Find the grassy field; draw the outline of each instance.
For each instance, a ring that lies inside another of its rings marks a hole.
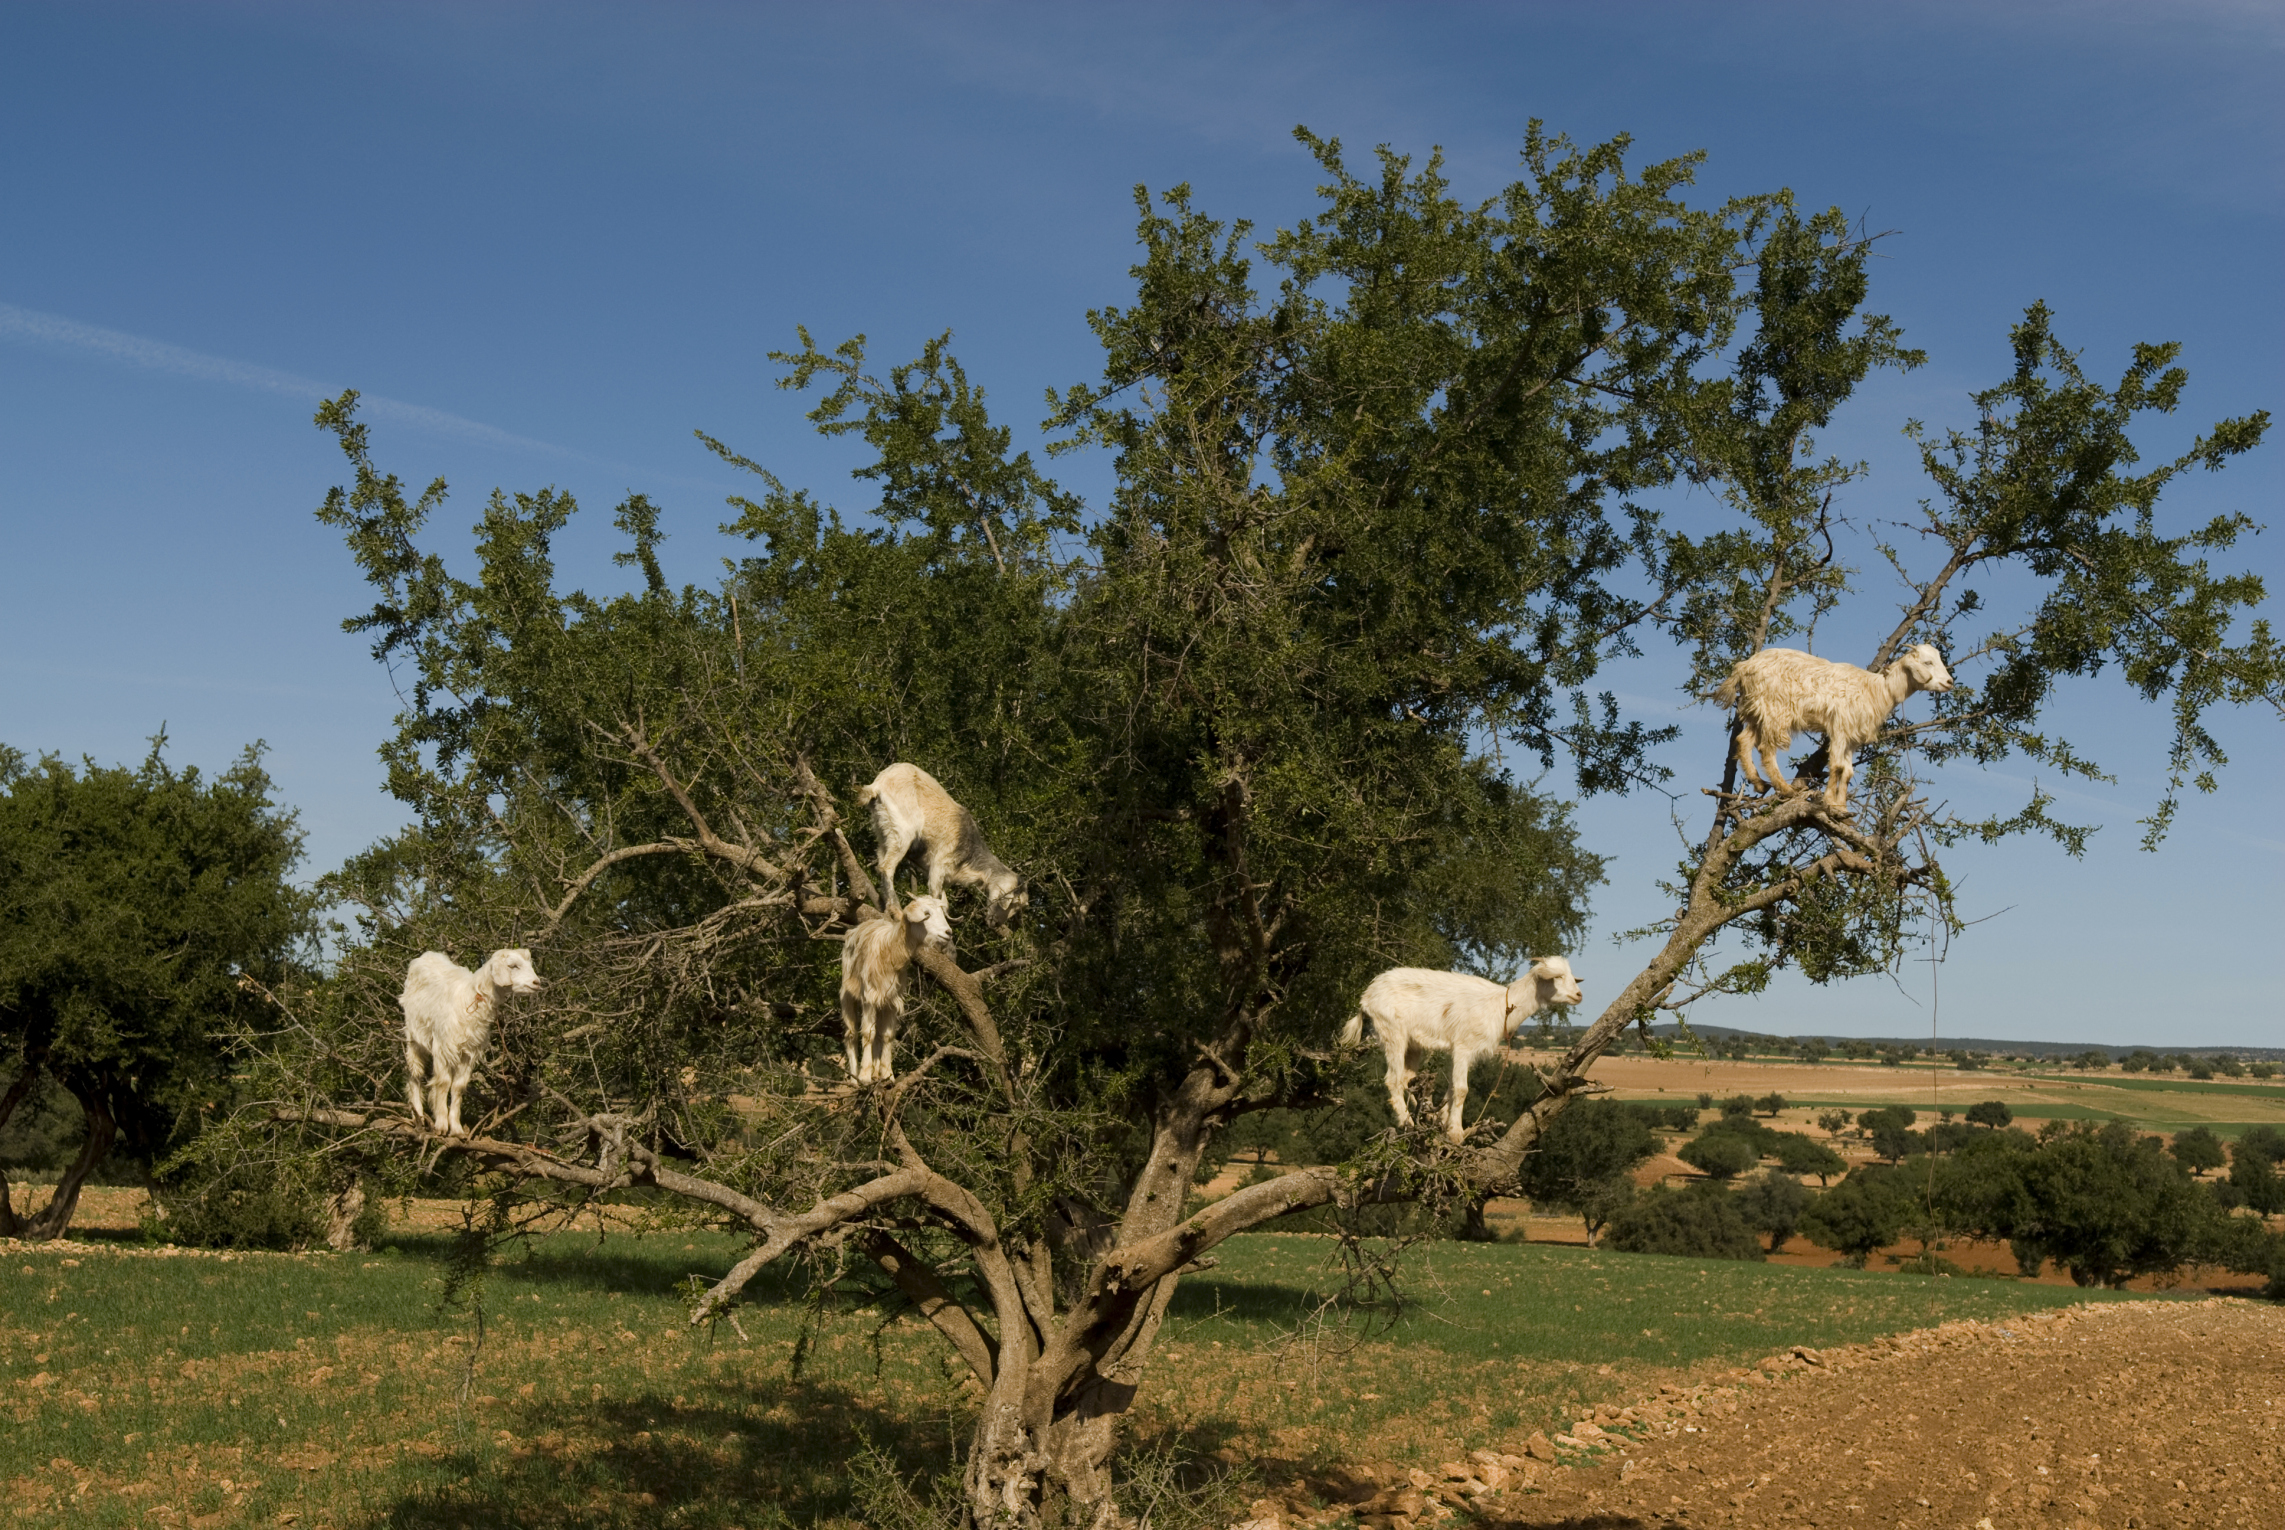
[[[1678,1054],[1664,1061],[1636,1054],[1607,1057],[1595,1064],[1596,1078],[1613,1086],[1618,1097],[1661,1103],[1691,1103],[1700,1092],[1722,1097],[1779,1092],[1797,1106],[1851,1109],[1901,1104],[1927,1115],[1942,1109],[1959,1111],[1982,1099],[2000,1099],[2026,1120],[2123,1120],[2149,1131],[2170,1133],[2201,1125],[2229,1138],[2256,1124],[2285,1125],[2285,1084],[2198,1081],[2178,1076],[2128,1075],[2124,1072],[1994,1068],[1971,1070],[1915,1064],[1894,1067],[1836,1060],[1817,1064],[1771,1060],[1725,1061]],[[1521,1053],[1523,1060],[1546,1062],[1546,1054]]]
[[[467,1312],[441,1312],[442,1243],[410,1236],[373,1255],[224,1257],[8,1245],[0,1271],[0,1478],[16,1524],[89,1526],[759,1526],[845,1522],[852,1509],[849,1461],[872,1446],[913,1474],[942,1469],[963,1436],[972,1393],[925,1330],[866,1311],[827,1313],[798,1376],[791,1366],[802,1310],[782,1292],[743,1311],[744,1333],[690,1334],[676,1286],[689,1272],[717,1272],[734,1256],[729,1239],[678,1234],[645,1238],[558,1236],[504,1262],[488,1281],[481,1353]],[[1242,1462],[1272,1482],[1355,1458],[1431,1463],[1473,1446],[1512,1447],[1586,1403],[1632,1398],[1688,1373],[1730,1367],[1795,1342],[1824,1346],[1963,1317],[1999,1317],[2085,1298],[2053,1287],[1666,1259],[1546,1246],[1436,1244],[1411,1263],[1411,1304],[1374,1332],[1295,1333],[1328,1279],[1325,1239],[1259,1234],[1225,1246],[1221,1267],[1185,1282],[1132,1432],[1139,1450]]]

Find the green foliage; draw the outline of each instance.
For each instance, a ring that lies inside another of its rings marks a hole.
[[[2273,1164],[2285,1161],[2285,1128],[2264,1123],[2252,1126],[2240,1134],[2233,1146],[2233,1159],[2242,1154],[2257,1156]]]
[[[1774,1117],[1788,1107],[1785,1098],[1781,1093],[1772,1092],[1755,1100],[1753,1106],[1756,1112]]]
[[[1591,1242],[1615,1210],[1632,1195],[1631,1168],[1655,1154],[1659,1144],[1641,1112],[1625,1104],[1592,1099],[1559,1113],[1524,1166],[1521,1189],[1534,1202],[1575,1212],[1582,1216]]]
[[[1768,1250],[1774,1254],[1793,1236],[1816,1197],[1788,1173],[1777,1170],[1766,1170],[1747,1180],[1735,1195],[1736,1204],[1747,1225],[1768,1238]]]
[[[183,1246],[224,1249],[299,1250],[323,1245],[328,1231],[328,1184],[311,1180],[290,1166],[244,1164],[209,1173],[175,1173],[161,1176],[152,1188],[159,1215],[146,1224],[146,1235]],[[349,1232],[352,1245],[365,1248],[377,1242],[387,1223],[381,1198],[368,1195]]]
[[[1751,1141],[1736,1133],[1709,1130],[1681,1148],[1677,1155],[1683,1162],[1717,1180],[1729,1179],[1752,1168],[1760,1156]]]
[[[1842,1173],[1846,1162],[1828,1146],[1800,1133],[1775,1133],[1774,1152],[1780,1166],[1786,1173],[1794,1175],[1815,1174],[1823,1186],[1832,1175]]]
[[[1721,1112],[1724,1120],[1750,1118],[1756,1111],[1756,1102],[1749,1096],[1741,1093],[1725,1098],[1721,1103]]]
[[[1718,1185],[1701,1183],[1677,1190],[1658,1185],[1614,1213],[1606,1238],[1609,1248],[1624,1252],[1757,1261],[1767,1257],[1734,1196]]]
[[[1979,1133],[1934,1172],[1936,1214],[1948,1226],[1979,1236],[2008,1239],[2028,1270],[2053,1257],[2081,1286],[2118,1286],[2138,1275],[2167,1273],[2193,1261],[2215,1258],[2236,1236],[2220,1205],[2153,1136],[2139,1135],[2123,1122],[2068,1124],[2034,1139],[2014,1131]]]
[[[1876,1153],[1884,1159],[1894,1162],[1928,1147],[1927,1139],[1910,1129],[1918,1116],[1910,1107],[1897,1106],[1864,1111],[1859,1114],[1857,1124],[1871,1142]]]
[[[2171,1154],[2184,1168],[2195,1174],[2224,1166],[2226,1155],[2220,1139],[2206,1127],[2196,1127],[2177,1133],[2170,1147]]]
[[[2015,1118],[2011,1107],[2001,1100],[1990,1100],[1977,1103],[1969,1107],[1965,1114],[1966,1121],[1971,1124],[1994,1129],[2007,1128]]]
[[[194,768],[177,771],[163,759],[163,735],[139,768],[73,767],[51,755],[30,766],[14,751],[0,752],[0,1043],[11,1082],[0,1102],[0,1127],[50,1080],[77,1101],[82,1139],[50,1209],[33,1223],[39,1237],[64,1232],[80,1184],[113,1146],[145,1164],[183,1140],[232,1090],[217,1030],[260,1013],[259,983],[279,983],[291,970],[313,928],[313,899],[286,880],[301,854],[294,816],[275,807],[257,747],[211,781]],[[0,1231],[14,1231],[14,1219],[0,1199]],[[24,1141],[34,1157],[60,1147]]]
[[[2273,1161],[2259,1150],[2249,1150],[2242,1141],[2234,1145],[2228,1183],[2237,1203],[2265,1216],[2285,1213],[2285,1176],[2280,1176]]]
[[[1895,1242],[1914,1209],[1909,1190],[1901,1183],[1896,1170],[1861,1166],[1815,1199],[1802,1216],[1799,1228],[1814,1243],[1842,1254],[1847,1264],[1861,1269],[1874,1251]]]

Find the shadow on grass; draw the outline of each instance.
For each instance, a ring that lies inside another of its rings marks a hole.
[[[498,1278],[579,1291],[610,1292],[675,1299],[690,1274],[715,1281],[741,1257],[742,1247],[728,1238],[709,1239],[710,1246],[686,1250],[677,1234],[646,1240],[619,1234],[602,1243],[576,1234],[559,1234],[520,1248],[510,1245],[498,1254],[492,1271]],[[443,1268],[454,1243],[450,1234],[405,1234],[385,1239],[384,1249]],[[768,1301],[792,1293],[791,1277],[769,1269],[748,1286],[748,1301]]]
[[[529,1404],[517,1415],[513,1438],[476,1439],[429,1461],[423,1482],[378,1508],[373,1522],[403,1530],[454,1530],[465,1525],[525,1530],[649,1530],[664,1525],[705,1530],[754,1530],[863,1520],[858,1478],[865,1462],[877,1458],[926,1499],[929,1484],[954,1468],[973,1423],[968,1409],[936,1419],[893,1415],[836,1385],[802,1381],[773,1386],[724,1386],[705,1396],[674,1399],[654,1393],[592,1404]],[[1127,1497],[1158,1500],[1162,1509],[1204,1501],[1235,1510],[1238,1490],[1254,1473],[1226,1468],[1242,1433],[1233,1423],[1209,1420],[1129,1437],[1113,1467]],[[1160,1512],[1155,1521],[1180,1525],[1190,1516]]]
[[[1181,1280],[1169,1305],[1168,1316],[1178,1322],[1220,1319],[1241,1323],[1255,1321],[1290,1324],[1316,1309],[1330,1292],[1315,1292],[1287,1285],[1257,1283],[1194,1274]]]
[[[831,1384],[802,1381],[768,1386],[714,1388],[709,1395],[672,1398],[651,1392],[597,1403],[529,1404],[517,1414],[513,1441],[502,1435],[476,1439],[431,1461],[426,1481],[379,1510],[377,1522],[406,1530],[448,1530],[465,1525],[596,1530],[673,1525],[707,1530],[818,1523],[855,1514],[851,1464],[876,1449],[905,1476],[939,1474],[952,1460],[950,1436],[966,1432],[964,1420],[897,1418]]]

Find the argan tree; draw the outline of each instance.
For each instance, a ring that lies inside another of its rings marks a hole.
[[[161,737],[138,769],[71,764],[51,756],[35,762],[0,746],[0,1061],[7,1068],[0,1127],[47,1089],[61,1089],[76,1101],[85,1129],[51,1197],[38,1211],[19,1214],[0,1174],[0,1235],[47,1240],[67,1232],[85,1182],[116,1147],[147,1163],[195,1133],[202,1114],[228,1097],[227,1060],[217,1038],[230,1022],[256,1023],[259,1011],[242,980],[276,984],[288,974],[312,930],[312,897],[287,879],[300,858],[301,837],[292,814],[277,808],[256,750],[211,779],[165,762]]]
[[[2279,664],[2266,630],[2237,631],[2259,585],[2210,567],[2248,527],[2237,517],[2178,533],[2155,513],[2165,483],[2255,444],[2261,420],[2226,422],[2182,459],[2137,472],[2129,426],[2183,391],[2168,349],[2144,349],[2115,389],[2088,382],[2035,307],[1971,433],[1922,433],[1935,492],[1919,525],[1871,537],[1906,580],[1904,605],[1867,662],[1924,639],[1944,646],[1962,685],[1862,753],[1849,815],[1809,793],[1757,801],[1708,760],[1706,815],[1680,850],[1672,916],[1622,982],[1579,956],[1596,1015],[1519,1109],[1472,1121],[1465,1142],[1391,1128],[1340,1164],[1295,1166],[1200,1208],[1189,1190],[1214,1137],[1250,1111],[1326,1108],[1355,1068],[1330,1042],[1372,972],[1399,963],[1506,974],[1577,933],[1596,872],[1559,806],[1516,778],[1567,764],[1579,790],[1620,792],[1665,780],[1656,730],[1593,688],[1611,656],[1669,650],[1686,695],[1850,598],[1848,465],[1818,459],[1811,438],[1871,368],[1914,363],[1887,319],[1861,314],[1869,246],[1836,214],[1804,217],[1783,194],[1693,206],[1689,159],[1629,171],[1623,140],[1584,150],[1532,131],[1517,182],[1478,206],[1392,153],[1354,174],[1337,145],[1304,136],[1326,176],[1317,215],[1269,237],[1142,192],[1132,297],[1091,313],[1103,376],[1049,395],[1058,448],[1107,453],[1116,487],[1084,506],[1011,444],[943,342],[878,376],[861,340],[776,355],[822,430],[864,443],[865,518],[852,522],[709,437],[759,485],[728,526],[753,549],[712,587],[669,582],[656,507],[638,495],[617,512],[642,588],[611,600],[558,589],[549,543],[575,509],[559,492],[492,497],[468,578],[419,543],[446,486],[415,495],[375,464],[352,394],[324,408],[355,474],[323,507],[379,593],[363,629],[410,698],[384,756],[414,825],[346,866],[334,886],[363,909],[360,938],[322,989],[283,995],[262,1107],[239,1116],[218,1152],[338,1155],[401,1171],[437,1152],[473,1166],[504,1217],[636,1186],[753,1240],[696,1307],[706,1322],[772,1262],[806,1258],[819,1279],[893,1284],[981,1385],[962,1501],[977,1525],[1117,1520],[1108,1463],[1178,1278],[1227,1237],[1300,1210],[1513,1193],[1531,1150],[1625,1028],[1794,964],[1819,981],[1884,969],[1926,922],[1950,920],[1942,848],[2036,831],[2080,844],[2039,795],[2008,820],[1962,823],[1935,806],[1916,771],[2027,753],[2054,769],[2092,772],[2041,720],[2061,678],[2100,670],[2173,707],[2176,776],[2209,785],[2211,707],[2275,696]],[[853,794],[896,758],[937,774],[1029,884],[1028,913],[999,934],[956,896],[957,953],[929,950],[896,1080],[858,1090],[839,1074],[836,939],[883,904]],[[437,1142],[396,1103],[393,990],[411,953],[530,944],[552,989],[502,1026],[472,1139]]]

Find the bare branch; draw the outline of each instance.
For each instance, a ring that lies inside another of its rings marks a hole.
[[[699,845],[708,853],[750,872],[782,881],[789,879],[786,871],[755,851],[723,839],[715,832],[682,783],[678,781],[650,744],[639,724],[622,722],[618,736],[662,783],[693,825]]]
[[[811,803],[819,824],[833,840],[839,861],[855,898],[862,903],[880,905],[882,897],[842,830],[838,810],[831,795],[816,777],[803,754],[794,755],[793,767],[796,784]]]
[[[675,838],[642,845],[623,847],[605,854],[574,879],[567,892],[532,939],[535,944],[544,943],[560,925],[573,905],[601,873],[620,862],[650,855],[698,852],[703,847],[691,840]]]

